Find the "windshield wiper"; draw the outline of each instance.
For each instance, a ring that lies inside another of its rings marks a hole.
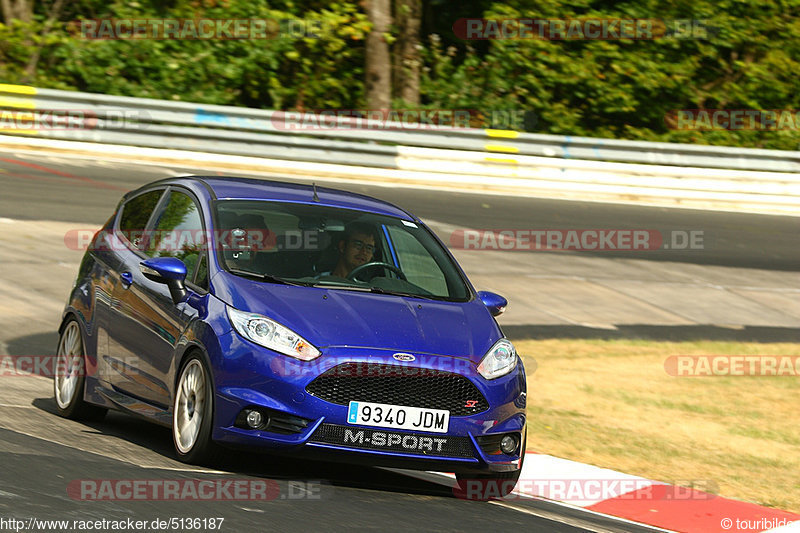
[[[234,274],[247,277],[254,278],[258,280],[279,284],[295,286],[306,286],[308,285],[288,281],[282,278],[277,277],[270,274],[261,273],[237,269],[228,269],[228,271]]]
[[[441,299],[436,297],[420,294],[397,291],[392,291],[381,288],[382,287],[370,286],[370,292],[382,294],[393,295],[397,296],[417,298],[429,300],[438,300]]]
[[[346,290],[361,292],[369,292],[381,294],[417,298],[431,300],[441,300],[441,298],[422,294],[404,292],[387,290],[376,286],[363,286],[326,282],[313,284],[312,286],[316,288],[324,288]]]
[[[317,288],[339,289],[346,290],[350,290],[362,292],[371,292],[371,288],[367,286],[361,286],[328,282],[323,282],[321,283],[316,283],[310,286]]]

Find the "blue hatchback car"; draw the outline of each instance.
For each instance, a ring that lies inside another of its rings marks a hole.
[[[189,463],[207,462],[227,448],[243,447],[368,465],[455,472],[461,484],[467,480],[500,481],[500,496],[509,492],[518,479],[524,457],[526,422],[526,381],[523,365],[511,342],[504,337],[494,317],[503,312],[507,300],[493,293],[475,291],[449,251],[419,218],[398,207],[370,197],[327,188],[252,179],[192,176],[158,181],[126,194],[109,220],[92,240],[63,314],[54,387],[58,413],[69,418],[101,418],[109,408],[137,414],[171,429],[178,459]]]

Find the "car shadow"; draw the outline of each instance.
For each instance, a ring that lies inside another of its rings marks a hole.
[[[315,482],[336,486],[444,497],[455,497],[452,489],[448,486],[416,478],[385,469],[344,463],[299,459],[290,456],[225,448],[219,460],[201,466],[247,476],[280,480]],[[74,421],[84,426],[83,433],[121,439],[129,443],[155,452],[164,457],[175,461],[174,467],[186,466],[175,458],[170,429],[152,423],[137,416],[117,411],[110,411],[102,421]],[[54,398],[35,398],[31,405],[43,411],[58,417]]]
[[[8,354],[5,355],[22,356],[27,356],[54,355],[57,350],[59,337],[58,333],[55,329],[54,331],[23,336],[11,339],[6,342]]]

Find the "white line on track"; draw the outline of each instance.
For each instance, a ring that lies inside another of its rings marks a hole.
[[[551,511],[515,506],[511,500],[491,500],[487,503],[496,505],[516,511],[555,521],[597,533],[617,532],[617,530],[609,529],[592,524],[588,524],[578,519],[572,519]],[[546,502],[552,505],[562,507],[571,511],[608,519],[625,524],[634,525],[649,529],[654,532],[668,532],[669,530],[659,528],[622,518],[601,513],[581,507],[558,501],[517,492],[508,498],[514,498],[528,502],[533,501]],[[418,471],[390,468],[383,469],[426,481],[454,487],[455,476],[453,474],[431,471]]]
[[[605,528],[592,524],[588,524],[578,519],[569,518],[554,512],[541,509],[531,509],[527,507],[518,507],[509,500],[490,500],[488,503],[516,511],[565,524],[596,533],[615,533],[619,530]],[[559,506],[572,511],[605,518],[616,522],[638,526],[649,529],[654,532],[669,531],[668,529],[662,529],[638,522],[601,513],[566,503],[530,495],[514,491],[514,495],[509,497],[528,502],[537,501]],[[417,470],[408,470],[397,468],[382,468],[395,473],[450,487],[455,487],[455,476],[451,473]]]

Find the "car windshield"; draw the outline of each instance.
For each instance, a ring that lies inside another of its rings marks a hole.
[[[284,283],[345,290],[362,291],[453,301],[467,301],[470,295],[462,275],[446,251],[427,229],[410,220],[353,210],[308,204],[253,200],[222,200],[215,203],[218,246],[221,264],[231,273],[273,283]]]

